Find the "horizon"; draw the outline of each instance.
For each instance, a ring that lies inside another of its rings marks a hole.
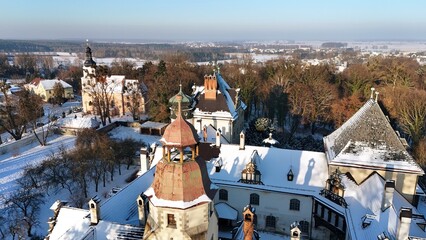
[[[27,0],[9,1],[3,3],[3,18],[8,20],[8,24],[3,24],[0,28],[0,39],[21,40],[65,40],[72,39],[154,41],[186,42],[190,41],[213,42],[270,41],[391,41],[426,41],[426,20],[422,10],[426,8],[426,2],[418,0],[405,1],[391,0],[379,0],[371,2],[366,0],[351,0],[344,4],[336,0],[324,2],[309,0],[285,2],[275,0],[261,1],[249,1],[237,0],[228,2],[224,0],[210,1],[202,1],[191,0],[154,2],[131,0],[124,3],[111,0],[82,1],[78,0],[70,2],[41,0],[36,2]]]

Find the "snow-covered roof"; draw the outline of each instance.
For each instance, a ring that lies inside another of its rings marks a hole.
[[[141,128],[148,128],[157,129],[161,129],[167,126],[169,124],[165,123],[157,122],[148,121],[141,124]]]
[[[195,96],[199,96],[198,102],[195,107],[194,115],[209,115],[213,113],[216,115],[219,115],[223,117],[230,117],[234,119],[238,118],[238,108],[246,109],[248,107],[240,99],[238,105],[234,102],[236,93],[240,89],[234,89],[229,86],[224,79],[220,73],[216,72],[215,75],[217,82],[218,87],[217,92],[217,99],[213,102],[206,101],[204,98],[204,86],[196,87],[194,92]]]
[[[56,83],[60,83],[64,89],[68,88],[72,88],[72,86],[64,81],[63,80],[53,79],[51,80],[42,80],[40,81],[40,85],[46,90],[53,90]]]
[[[207,137],[206,142],[215,143],[216,135],[216,128],[210,124],[206,126],[205,125],[207,133]],[[222,133],[220,135],[220,140],[222,144],[227,144],[229,143],[227,139],[224,137]],[[199,131],[201,132],[198,132],[199,139],[203,139],[203,131]]]
[[[257,167],[261,174],[261,180],[263,185],[250,184],[250,188],[278,191],[306,195],[318,195],[319,191],[324,188],[326,180],[328,177],[328,168],[326,159],[324,153],[307,151],[291,150],[286,149],[251,146],[246,145],[244,150],[239,150],[239,145],[222,144],[219,157],[208,162],[207,166],[210,178],[215,184],[231,185],[236,186],[247,187],[247,184],[239,182],[241,178],[241,172],[252,159],[252,156],[258,155],[255,160]],[[294,175],[293,181],[287,181],[287,175],[291,168]],[[220,172],[216,172],[215,166],[217,161],[222,161],[222,166]]]
[[[62,127],[67,128],[81,129],[86,128],[95,128],[99,127],[100,123],[101,122],[97,121],[94,117],[78,117],[76,118],[66,118],[61,121]]]
[[[378,174],[374,174],[359,186],[345,176],[342,177],[342,181],[345,186],[345,192],[344,197],[348,205],[346,212],[348,224],[347,225],[353,240],[354,239],[377,239],[377,236],[384,232],[391,239],[396,239],[396,235],[399,222],[399,212],[401,208],[412,208],[413,215],[420,214],[403,196],[396,191],[394,191],[393,198],[393,205],[384,211],[381,210],[382,199],[384,195],[385,180]],[[414,236],[419,237],[422,239],[426,238],[426,233],[416,224],[421,222],[425,223],[424,219],[418,218],[411,221],[409,236]],[[369,225],[363,228],[363,221],[368,221]]]
[[[348,120],[340,127],[332,133],[324,138],[324,142],[326,155],[331,164],[336,165],[383,168],[390,169],[396,171],[409,171],[423,174],[422,169],[418,166],[410,155],[406,150],[398,136],[391,126],[388,120],[380,108],[379,104],[374,99],[370,99]]]
[[[136,179],[116,193],[113,197],[109,198],[104,202],[100,204],[101,219],[105,221],[118,222],[124,224],[129,224],[138,225],[138,218],[136,202],[137,197],[149,188],[153,180],[154,175],[155,171],[155,167],[154,167]],[[127,206],[127,208],[123,208],[123,206]]]
[[[238,211],[226,203],[224,202],[220,202],[216,204],[215,205],[215,209],[218,214],[218,218],[233,220],[237,220],[238,218]]]
[[[104,202],[100,202],[100,222],[96,225],[91,225],[90,220],[90,214],[88,210],[66,207],[61,208],[57,217],[55,226],[50,236],[50,239],[81,239],[92,234],[96,235],[96,239],[117,239],[117,236],[129,233],[142,233],[142,229],[137,227],[139,224],[136,201],[137,197],[147,189],[152,181],[155,170],[155,166],[147,172],[136,179],[130,184],[118,191],[113,197],[109,198]]]

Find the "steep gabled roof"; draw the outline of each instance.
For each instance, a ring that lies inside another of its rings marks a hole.
[[[196,90],[196,94],[199,94],[198,101],[195,107],[197,112],[211,112],[209,113],[218,112],[228,112],[234,120],[238,117],[238,108],[246,109],[248,107],[240,99],[238,103],[234,102],[237,95],[237,90],[230,87],[226,82],[220,73],[214,73],[217,80],[218,89],[217,90],[217,98],[214,100],[210,99],[206,99],[204,92],[205,91],[204,87],[200,87]]]
[[[347,121],[340,127],[332,133],[324,138],[325,151],[329,162],[335,162],[347,164],[357,164],[383,166],[387,168],[410,170],[414,170],[422,173],[421,169],[407,151],[378,104],[374,99],[370,99]]]

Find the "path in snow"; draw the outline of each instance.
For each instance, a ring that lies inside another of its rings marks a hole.
[[[64,136],[55,135],[48,139],[48,146],[40,146],[38,142],[35,142],[27,146],[23,147],[18,151],[23,153],[16,156],[12,156],[12,153],[7,153],[3,155],[0,155],[0,195],[4,196],[14,190],[17,186],[16,180],[21,177],[23,171],[26,166],[38,164],[45,160],[47,156],[53,152],[57,152],[62,145],[66,150],[74,147],[76,137],[63,135]]]

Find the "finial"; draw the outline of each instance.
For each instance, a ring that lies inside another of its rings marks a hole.
[[[182,95],[180,94],[179,93],[176,97],[178,104],[178,109],[177,116],[181,116],[181,109]]]
[[[370,99],[373,99],[373,97],[375,89],[374,87],[371,87],[371,92]]]
[[[182,84],[180,82],[179,87],[179,91],[182,92]]]
[[[89,45],[89,41],[90,40],[86,39],[86,44],[88,48]]]
[[[377,90],[375,93],[375,102],[379,101],[378,100],[378,97],[379,93]]]

